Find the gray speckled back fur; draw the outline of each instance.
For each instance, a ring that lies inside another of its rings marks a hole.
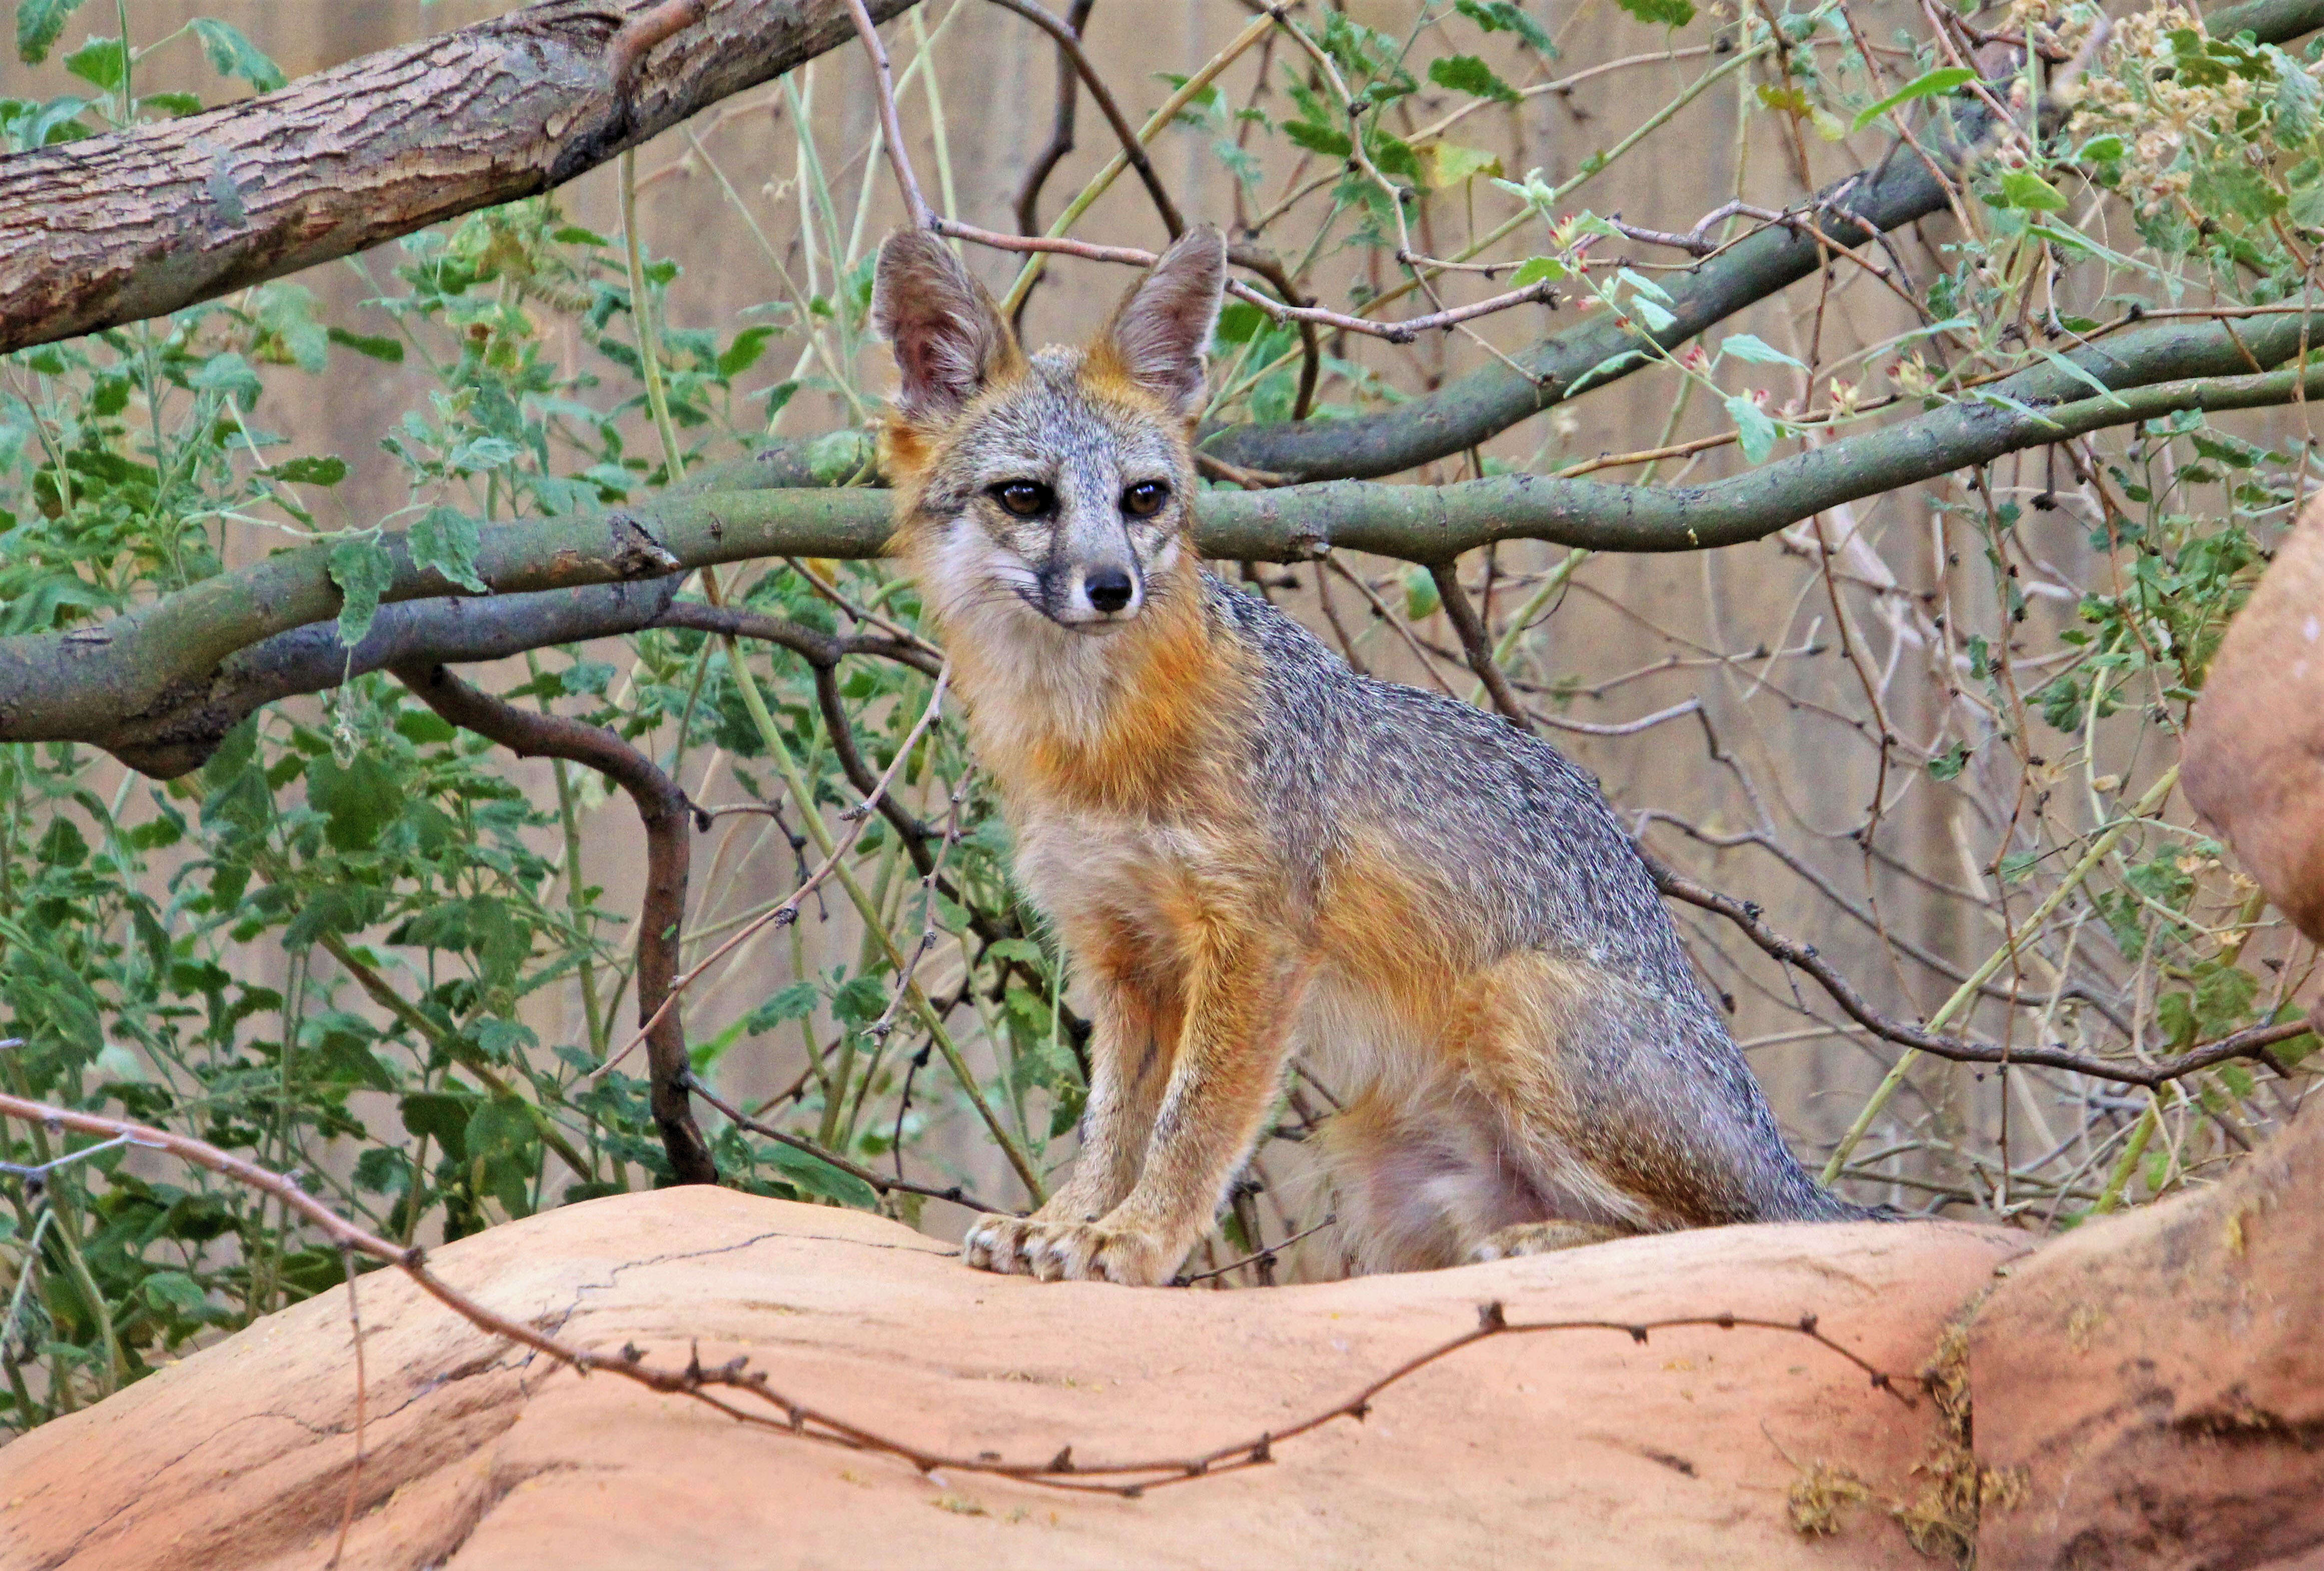
[[[1425,849],[1425,863],[1471,916],[1480,937],[1499,953],[1538,950],[1577,958],[1630,985],[1601,1001],[1606,1019],[1577,1037],[1590,1061],[1582,1087],[1592,1122],[1632,1138],[1660,1139],[1702,1175],[1706,1214],[1720,1220],[1837,1219],[1871,1214],[1821,1190],[1789,1154],[1761,1089],[1698,978],[1644,862],[1594,780],[1550,744],[1474,706],[1439,694],[1359,675],[1301,625],[1262,599],[1204,574],[1208,610],[1217,626],[1256,653],[1261,675],[1251,736],[1250,784],[1291,863],[1321,869],[1333,853],[1323,837],[1351,832],[1399,833]]]

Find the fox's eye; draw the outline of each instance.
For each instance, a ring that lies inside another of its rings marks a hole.
[[[1010,481],[993,487],[991,492],[1006,510],[1016,516],[1030,518],[1049,510],[1054,504],[1054,496],[1049,486],[1032,481]]]
[[[1169,494],[1169,486],[1160,482],[1148,481],[1136,483],[1127,489],[1121,500],[1121,510],[1131,516],[1141,518],[1151,517],[1162,508]]]

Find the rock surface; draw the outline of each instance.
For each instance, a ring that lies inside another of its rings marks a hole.
[[[1907,1409],[1841,1357],[1794,1334],[1747,1328],[1658,1331],[1646,1346],[1606,1329],[1497,1337],[1458,1353],[1382,1393],[1364,1423],[1342,1419],[1279,1447],[1273,1465],[1156,1490],[1135,1501],[1067,1493],[975,1475],[925,1477],[906,1463],[741,1427],[697,1404],[601,1374],[585,1379],[476,1331],[392,1272],[360,1279],[367,1373],[364,1458],[355,1476],[356,1382],[346,1292],[300,1304],[0,1451],[0,1563],[13,1571],[322,1567],[354,1488],[346,1567],[519,1568],[1286,1566],[1925,1566],[1877,1501],[1911,1499],[1939,1426],[1929,1401]],[[796,1398],[956,1455],[1178,1456],[1283,1427],[1475,1323],[1481,1302],[1502,1300],[1511,1319],[1816,1313],[1825,1332],[1879,1368],[1909,1374],[1927,1360],[1953,1316],[2026,1247],[2023,1236],[1948,1224],[1736,1228],[1646,1238],[1456,1271],[1250,1291],[1135,1290],[972,1274],[943,1246],[876,1217],[692,1189],[600,1199],[490,1231],[438,1251],[431,1263],[452,1284],[577,1345],[681,1365],[696,1340],[706,1365],[745,1353]],[[1877,1500],[1838,1510],[1836,1538],[1806,1538],[1790,1522],[1794,1490],[1827,1463],[1845,1467]]]
[[[2273,563],[2235,620],[2211,664],[2186,738],[2181,781],[2190,802],[2231,840],[2238,856],[2268,896],[2309,939],[2324,943],[2324,500],[2318,501],[2285,537]]]
[[[2013,1267],[1973,1322],[1969,1359],[1978,1458],[1989,1468],[2022,1472],[2024,1502],[2014,1511],[1985,1512],[1979,1543],[1982,1566],[2087,1571],[2136,1567],[2311,1567],[2324,1563],[2324,1106],[2316,1106],[2215,1187],[2073,1232]]]

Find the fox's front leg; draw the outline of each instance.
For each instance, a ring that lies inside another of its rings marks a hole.
[[[1021,1250],[1034,1274],[1047,1280],[1105,1280],[1135,1286],[1166,1283],[1210,1226],[1228,1183],[1246,1161],[1275,1098],[1305,968],[1271,944],[1235,941],[1193,968],[1188,978],[1184,1032],[1136,1181],[1116,1206],[1096,1220],[1044,1218],[1026,1228]]]
[[[1072,1176],[1029,1217],[988,1217],[973,1227],[964,1239],[963,1254],[972,1266],[1004,1273],[1031,1272],[1028,1241],[1047,1226],[1094,1223],[1129,1195],[1137,1181],[1176,1051],[1184,1017],[1176,1001],[1113,978],[1102,978],[1093,987],[1089,1094],[1081,1122],[1081,1148]]]

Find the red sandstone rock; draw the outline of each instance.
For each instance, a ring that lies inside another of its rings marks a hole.
[[[1842,1358],[1795,1335],[1748,1329],[1668,1330],[1644,1346],[1606,1330],[1503,1337],[1462,1351],[1381,1395],[1370,1415],[1280,1446],[1274,1465],[1157,1490],[1136,1501],[1074,1495],[973,1475],[923,1477],[907,1464],[757,1430],[604,1374],[585,1379],[484,1337],[392,1272],[361,1279],[370,1411],[347,1567],[540,1568],[1273,1566],[1843,1567],[1926,1566],[1877,1505],[1842,1509],[1836,1538],[1807,1539],[1789,1522],[1792,1491],[1818,1463],[1840,1465],[1880,1497],[1910,1500],[1938,1426],[1928,1401],[1909,1410]],[[579,1345],[681,1365],[695,1337],[706,1364],[745,1353],[798,1398],[936,1448],[1046,1458],[1069,1442],[1080,1460],[1189,1452],[1283,1426],[1475,1322],[1480,1302],[1502,1300],[1511,1318],[1817,1314],[1825,1332],[1878,1367],[1909,1373],[1926,1360],[1950,1317],[2026,1245],[2018,1235],[1950,1224],[1738,1228],[1645,1238],[1463,1270],[1251,1291],[1132,1290],[973,1274],[938,1244],[874,1217],[692,1189],[590,1201],[440,1249],[432,1263],[454,1284]],[[345,1293],[301,1304],[0,1451],[0,1564],[14,1571],[319,1567],[328,1560],[350,1485],[355,1385]]]
[[[2024,1505],[1983,1515],[1980,1566],[2087,1571],[2324,1565],[2324,1116],[2313,1107],[2218,1186],[2073,1232],[2014,1265],[1972,1325],[1969,1367],[1978,1459],[1997,1472],[2023,1469]]]
[[[2209,669],[2186,738],[2181,781],[2190,802],[2224,832],[2266,895],[2310,939],[2324,942],[2324,500],[2318,501],[2284,539],[2276,558],[2231,626]]]

